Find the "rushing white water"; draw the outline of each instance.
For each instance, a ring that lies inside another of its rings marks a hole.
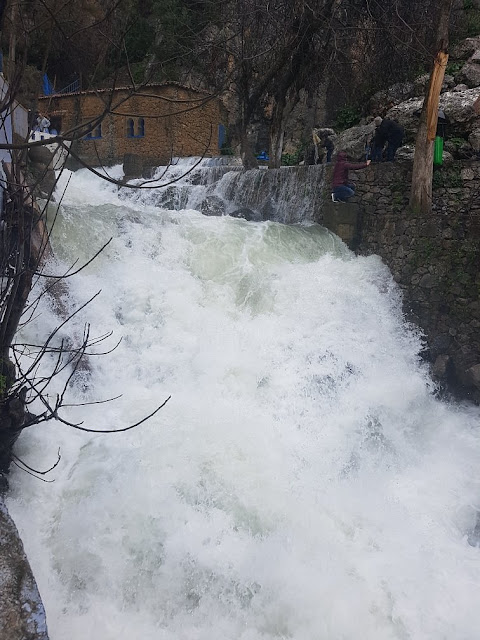
[[[123,337],[115,352],[92,360],[91,386],[72,388],[69,401],[86,402],[124,394],[112,403],[65,408],[63,416],[93,428],[122,428],[142,417],[170,395],[168,405],[148,422],[131,431],[115,435],[89,435],[52,422],[22,433],[16,453],[36,469],[51,466],[59,446],[63,457],[49,485],[14,470],[9,507],[19,527],[45,603],[51,640],[394,640],[474,640],[480,632],[480,551],[468,543],[480,498],[478,409],[445,405],[433,397],[433,386],[418,358],[421,338],[402,321],[398,291],[378,257],[355,258],[335,236],[315,225],[289,227],[270,222],[252,223],[227,217],[208,218],[193,210],[167,211],[149,206],[145,196],[120,200],[115,189],[81,170],[72,176],[55,229],[54,245],[60,261],[87,260],[111,235],[114,241],[94,263],[70,280],[72,307],[103,291],[73,324],[91,321],[93,336],[115,331],[108,345]],[[58,322],[44,300],[39,319],[24,329],[29,341],[44,339]]]

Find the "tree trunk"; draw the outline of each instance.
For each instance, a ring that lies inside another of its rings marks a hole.
[[[413,210],[426,214],[430,213],[432,205],[432,190],[433,168],[434,142],[438,116],[439,98],[448,58],[448,33],[449,21],[453,0],[442,0],[439,9],[439,16],[437,28],[437,40],[436,53],[428,87],[427,95],[423,105],[416,139],[410,199],[410,205]]]
[[[245,127],[241,126],[239,133],[240,143],[240,150],[242,162],[243,166],[245,170],[254,169],[258,169],[258,162],[255,156]]]
[[[448,59],[448,54],[440,50],[436,57],[429,84],[427,97],[424,101],[416,138],[410,201],[411,208],[416,211],[424,213],[430,213],[432,204],[432,188],[434,144],[438,115],[438,109],[440,92],[443,82],[446,64]]]
[[[269,136],[270,140],[269,145],[269,168],[279,168],[281,165],[281,159],[283,147],[284,135],[284,118],[285,98],[279,102],[276,102],[274,107],[272,120],[270,125]]]

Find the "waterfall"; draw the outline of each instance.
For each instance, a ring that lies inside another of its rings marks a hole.
[[[60,448],[62,459],[45,484],[14,468],[7,505],[19,528],[45,604],[51,640],[333,640],[476,639],[480,625],[480,563],[473,533],[480,504],[478,473],[480,466],[479,408],[440,402],[421,358],[422,334],[403,320],[399,289],[378,256],[355,257],[336,236],[308,220],[313,214],[306,189],[320,189],[318,173],[304,167],[308,179],[299,191],[290,172],[264,172],[252,186],[248,174],[230,170],[207,186],[187,176],[171,187],[183,193],[175,208],[160,207],[163,192],[119,190],[83,170],[71,175],[52,238],[60,268],[86,261],[110,236],[114,239],[97,259],[69,281],[72,310],[101,290],[101,294],[58,333],[58,339],[90,322],[92,336],[114,334],[95,349],[100,352],[121,342],[109,355],[92,357],[89,384],[70,387],[63,417],[93,429],[122,428],[137,421],[171,395],[171,400],[151,420],[130,431],[114,435],[84,433],[54,422],[23,431],[15,453],[33,468],[48,469]],[[294,225],[203,215],[191,206],[210,195],[218,195],[227,208],[254,207],[271,197],[279,218],[304,221]],[[32,321],[22,329],[24,342],[40,344],[59,322],[45,298]],[[49,392],[58,393],[69,373],[66,369]],[[46,358],[38,375],[45,375],[54,364]],[[120,395],[114,402],[90,404]],[[108,172],[120,178],[119,167]]]
[[[305,220],[313,220],[321,204],[325,165],[310,165],[267,170],[265,166],[257,170],[243,171],[237,159],[222,158],[218,159],[212,158],[203,160],[194,159],[175,159],[172,166],[158,168],[153,178],[155,185],[168,185],[153,193],[149,191],[132,193],[130,189],[124,189],[121,196],[128,200],[132,198],[143,203],[175,210],[190,208],[198,210],[207,215],[231,215],[257,221],[270,220],[285,223],[296,223]],[[142,181],[132,181],[136,185]]]

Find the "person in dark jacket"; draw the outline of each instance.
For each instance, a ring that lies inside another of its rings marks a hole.
[[[386,161],[389,162],[394,160],[397,149],[402,146],[403,142],[404,134],[404,129],[395,119],[389,120],[389,124],[387,136],[387,141],[388,143],[386,151]]]
[[[326,152],[326,162],[329,163],[331,162],[334,149],[334,144],[333,142],[326,132],[323,132],[320,139],[321,139],[322,146],[325,148]]]
[[[345,202],[355,194],[355,187],[349,180],[348,171],[366,168],[370,164],[371,160],[361,163],[352,163],[347,161],[347,156],[346,152],[342,151],[337,155],[337,157],[333,172],[332,185],[332,200],[335,202]]]
[[[376,126],[373,139],[372,152],[372,161],[382,161],[383,157],[383,148],[387,142],[386,153],[386,161],[393,161],[397,150],[403,144],[404,131],[403,127],[395,120],[387,118],[383,119],[377,116],[374,120]]]
[[[383,150],[387,140],[386,132],[384,127],[382,128],[383,119],[378,115],[374,120],[375,128],[371,141],[371,160],[374,162],[381,162],[383,159]]]

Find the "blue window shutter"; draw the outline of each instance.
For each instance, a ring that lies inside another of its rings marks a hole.
[[[224,144],[226,140],[226,130],[224,125],[219,123],[218,128],[218,146],[220,150]]]

